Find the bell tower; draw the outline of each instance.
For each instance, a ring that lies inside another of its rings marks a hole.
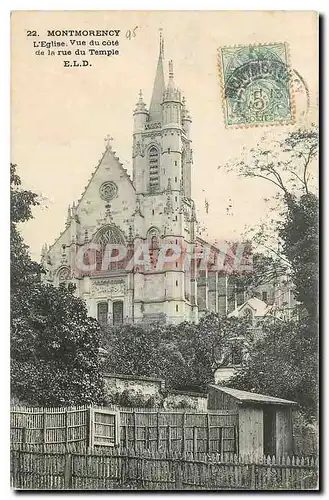
[[[191,177],[192,155],[190,135],[191,120],[185,100],[179,88],[175,85],[173,62],[169,60],[169,74],[168,85],[165,84],[164,70],[164,41],[160,31],[160,47],[150,106],[148,111],[141,91],[134,112],[133,149],[133,181],[136,191],[137,207],[134,228],[135,237],[148,241],[170,241],[184,249],[193,245],[195,237],[195,209],[191,194]],[[140,281],[139,285],[135,290],[135,317],[139,307],[139,302],[143,304],[141,317],[154,312],[164,314],[169,322],[178,323],[188,318],[193,322],[197,315],[197,305],[196,292],[193,288],[191,279],[185,271],[184,262],[165,272],[160,270],[139,276],[135,276],[135,280]],[[144,297],[153,296],[157,296],[157,303],[146,304]],[[149,277],[153,275],[153,282]]]

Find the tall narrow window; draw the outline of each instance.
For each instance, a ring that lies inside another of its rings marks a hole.
[[[113,325],[119,325],[123,323],[123,301],[117,301],[113,302]]]
[[[99,302],[97,306],[97,319],[99,323],[103,326],[106,326],[108,321],[108,303],[106,302]]]
[[[148,154],[149,170],[149,188],[150,192],[156,192],[159,188],[159,156],[159,152],[157,148],[153,146],[154,147],[151,147]]]

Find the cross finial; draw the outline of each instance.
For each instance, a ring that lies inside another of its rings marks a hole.
[[[109,135],[111,134],[109,134],[104,138],[106,149],[112,150],[111,149],[111,142],[113,139],[114,138]]]

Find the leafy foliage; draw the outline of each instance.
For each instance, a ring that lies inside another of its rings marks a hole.
[[[246,362],[236,376],[229,381],[228,385],[239,389],[266,394],[298,402],[305,413],[310,418],[316,416],[318,401],[318,353],[316,339],[309,332],[313,325],[307,321],[297,322],[293,321],[289,322],[278,321],[264,325],[263,336],[256,340]]]
[[[271,229],[262,225],[254,236],[253,243],[263,247],[269,252],[270,257],[264,256],[262,260],[255,261],[257,271],[257,264],[266,265],[264,278],[290,275],[295,288],[294,292],[296,297],[303,305],[310,316],[316,318],[317,304],[318,260],[318,196],[311,191],[314,190],[312,163],[316,160],[318,152],[318,129],[313,125],[308,129],[298,129],[290,132],[277,141],[267,143],[265,138],[243,158],[229,162],[224,167],[230,171],[237,171],[239,175],[250,178],[258,178],[263,179],[275,186],[277,193],[275,197],[279,204],[272,208],[279,217],[270,221]],[[271,239],[270,232],[275,235],[276,246],[268,243]],[[279,252],[277,246],[278,240],[281,247]],[[256,277],[262,273],[255,273]]]
[[[318,264],[319,245],[318,240],[318,223],[319,213],[318,198],[312,193],[302,195],[298,200],[295,196],[290,196],[287,201],[288,209],[286,219],[280,224],[279,234],[283,242],[283,251],[287,258],[291,264],[291,277],[295,287],[295,293],[296,299],[302,303],[311,319],[316,323],[318,307],[317,303],[319,275]]]
[[[41,270],[41,266],[31,260],[27,247],[16,225],[32,218],[32,207],[39,204],[36,194],[21,188],[21,182],[16,172],[16,165],[10,165],[11,181],[11,213],[10,236],[11,283],[11,297],[12,319],[17,320],[29,310],[31,306],[30,302],[31,296],[31,291],[34,287],[35,283],[40,282]]]
[[[224,351],[241,348],[241,344],[246,342],[245,338],[248,337],[248,326],[244,320],[222,318],[215,314],[210,314],[203,317],[197,325],[192,323],[184,322],[178,325],[151,325],[147,327],[136,325],[123,325],[104,333],[103,347],[109,352],[104,362],[104,370],[117,373],[160,377],[166,379],[166,387],[183,390],[192,389],[205,390],[208,384],[214,381],[213,373],[222,364]]]
[[[310,184],[313,180],[313,176],[311,168],[312,162],[316,159],[318,152],[318,131],[316,126],[312,125],[309,129],[300,128],[290,132],[281,138],[281,140],[270,141],[264,136],[259,144],[248,152],[244,158],[231,161],[227,163],[223,166],[226,170],[238,172],[238,174],[244,177],[255,178],[261,178],[273,184],[276,188],[283,196],[292,193],[308,194],[310,191]]]
[[[257,288],[262,285],[272,283],[277,283],[280,277],[285,275],[287,271],[287,266],[278,257],[270,255],[265,255],[261,253],[255,253],[253,256],[253,272],[245,273],[238,273],[230,275],[229,280],[230,285],[233,285],[234,293],[248,292],[248,296],[257,296]]]
[[[252,347],[249,359],[240,372],[229,382],[232,386],[298,401],[308,417],[317,413],[318,375],[317,313],[318,309],[318,198],[314,191],[312,164],[317,158],[318,150],[318,129],[313,126],[308,129],[299,129],[288,133],[280,140],[267,145],[265,139],[247,154],[246,158],[233,161],[226,165],[227,170],[234,170],[244,177],[264,179],[276,187],[276,206],[272,208],[278,217],[270,220],[270,232],[264,224],[258,229],[253,242],[269,251],[270,258],[265,257],[256,262],[256,271],[263,268],[264,277],[287,276],[293,281],[295,298],[302,304],[304,313],[298,322],[276,322],[265,327],[264,337],[258,340]],[[240,279],[241,286],[253,284],[254,278],[247,282]],[[276,245],[269,243],[274,233]],[[282,248],[278,252],[277,245],[278,240]]]
[[[20,189],[21,184],[14,165],[11,165],[11,311],[11,386],[12,396],[28,404],[45,405],[65,405],[84,404],[103,401],[103,383],[99,368],[98,353],[100,334],[100,327],[96,321],[88,317],[84,302],[75,297],[73,287],[64,287],[56,288],[41,282],[41,266],[31,260],[28,250],[17,228],[17,224],[26,221],[32,217],[32,206],[38,205],[36,194]]]

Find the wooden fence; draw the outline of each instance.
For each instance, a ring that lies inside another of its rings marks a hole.
[[[217,452],[228,458],[232,458],[238,451],[238,437],[237,433],[238,417],[237,412],[229,410],[197,411],[118,408],[114,407],[104,408],[81,407],[75,408],[39,408],[13,407],[11,411],[11,444],[27,443],[39,446],[40,451],[52,448],[54,452],[63,444],[78,451],[84,451],[88,448],[94,449],[100,447],[118,445],[125,448],[133,448],[137,451],[148,449],[152,451],[163,450],[178,452],[203,452],[210,453]]]
[[[120,450],[113,448],[106,454],[93,453],[89,454],[51,453],[33,452],[20,449],[11,449],[11,483],[15,489],[50,490],[89,490],[202,490],[313,490],[318,488],[318,463],[314,459],[300,458],[283,458],[277,461],[269,457],[254,461],[249,457],[234,456],[233,461],[222,461],[219,455],[184,453],[144,451],[138,454],[133,450]]]

